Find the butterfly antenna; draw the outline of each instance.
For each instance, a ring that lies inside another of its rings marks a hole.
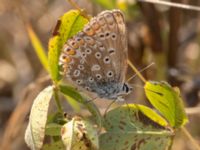
[[[137,70],[141,73],[152,66],[152,65],[156,64],[153,62],[152,63],[145,67],[140,70]],[[126,82],[128,82],[134,78],[134,77],[138,75],[136,74],[135,74],[129,78]]]
[[[77,3],[73,0],[67,0],[73,7],[80,11],[82,11],[82,10]]]
[[[146,80],[138,70],[132,63],[129,59],[127,60],[128,64],[132,69],[144,83],[148,82]]]
[[[132,87],[138,88],[143,89],[144,89],[144,86],[139,85],[135,84],[128,84]]]
[[[191,5],[184,4],[172,2],[167,1],[155,0],[137,0],[140,2],[146,2],[155,4],[159,4],[172,7],[180,8],[189,10],[200,11],[200,7]]]
[[[73,0],[67,0],[74,8],[80,11],[81,15],[88,19],[89,21],[91,17],[87,14],[85,10],[80,8],[78,4]]]

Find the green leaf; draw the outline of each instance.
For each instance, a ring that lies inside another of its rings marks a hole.
[[[35,51],[40,61],[44,68],[48,71],[48,61],[46,52],[44,48],[36,34],[33,30],[31,26],[29,25],[27,25],[27,30],[30,40]]]
[[[46,125],[45,131],[45,135],[54,136],[60,136],[61,132],[61,129],[62,125],[55,123],[50,123]]]
[[[63,141],[58,141],[53,143],[47,144],[45,144],[42,149],[43,150],[65,150],[65,147],[63,143],[61,142]]]
[[[59,69],[59,57],[63,46],[66,41],[74,35],[81,30],[88,21],[88,20],[81,15],[80,11],[76,10],[70,10],[70,11],[66,13],[62,16],[60,18],[58,21],[53,33],[53,37],[49,40],[49,48],[48,59],[50,71],[51,76],[52,80],[56,82],[60,80]]]
[[[87,100],[85,98],[84,99],[82,95],[78,93],[74,87],[66,85],[61,85],[59,86],[60,92],[61,92],[66,95],[73,98],[74,99],[80,103],[85,104],[87,103]]]
[[[65,95],[65,98],[69,104],[75,111],[76,112],[80,112],[81,108],[80,104],[73,98],[69,96]]]
[[[145,93],[147,97],[153,106],[167,119],[172,127],[177,128],[178,128],[184,125],[188,120],[185,112],[182,98],[180,97],[180,93],[178,89],[179,88],[172,88],[169,84],[165,82],[160,82],[150,81],[145,83]]]
[[[101,126],[102,118],[98,108],[96,106],[92,101],[88,102],[87,98],[84,97],[76,91],[76,89],[70,86],[64,85],[60,85],[59,88],[60,88],[60,92],[61,92],[66,95],[72,98],[78,102],[82,104],[89,110],[96,120],[96,123],[100,126]]]
[[[117,108],[110,111],[106,114],[105,119],[104,125],[106,132],[100,136],[100,150],[112,150],[117,149],[115,150],[122,149],[127,150],[131,149],[144,150],[166,150],[170,146],[171,140],[172,135],[173,137],[173,132],[166,127],[167,124],[165,120],[148,107],[140,105],[128,104],[130,105],[125,105]],[[151,113],[148,115],[146,114]]]
[[[51,114],[48,115],[47,124],[54,123],[62,125],[66,123],[67,121],[68,123],[68,118],[65,118],[63,113],[59,112],[55,112],[57,113]]]
[[[25,133],[25,141],[28,146],[33,150],[38,150],[42,148],[45,134],[45,129],[47,118],[48,110],[50,101],[52,97],[53,93],[53,88],[50,86],[46,88],[41,92],[39,94],[34,101],[32,106],[29,118],[29,122]]]
[[[99,147],[97,131],[94,127],[94,125],[89,122],[90,121],[85,120],[80,117],[74,117],[71,121],[67,123],[63,126],[61,131],[62,135],[62,140],[67,150],[89,150],[87,149],[97,150]]]
[[[164,127],[167,127],[168,125],[167,121],[159,115],[154,111],[148,107],[141,105],[134,105],[131,107],[135,107],[140,111],[147,117],[158,124]]]

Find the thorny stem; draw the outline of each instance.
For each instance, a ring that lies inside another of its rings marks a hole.
[[[183,132],[188,138],[191,142],[193,146],[193,148],[194,146],[196,150],[200,150],[200,146],[199,146],[191,135],[185,127],[182,127],[181,129]]]
[[[128,64],[139,77],[144,83],[148,82],[146,80],[138,70],[132,63],[129,59],[127,60]]]

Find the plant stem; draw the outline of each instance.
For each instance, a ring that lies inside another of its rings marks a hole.
[[[57,88],[54,88],[54,96],[58,110],[62,113],[63,112],[62,108],[59,97]]]
[[[138,70],[132,63],[129,59],[127,61],[129,65],[133,70],[139,77],[144,83],[148,82],[146,80]]]
[[[191,142],[193,146],[193,148],[194,146],[196,150],[200,150],[200,147],[195,140],[188,131],[185,127],[183,127],[181,128],[183,132],[188,138]]]

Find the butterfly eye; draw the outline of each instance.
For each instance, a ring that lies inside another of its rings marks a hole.
[[[132,89],[133,88],[129,87],[125,82],[122,88],[122,91],[126,92],[124,93],[129,93]]]

